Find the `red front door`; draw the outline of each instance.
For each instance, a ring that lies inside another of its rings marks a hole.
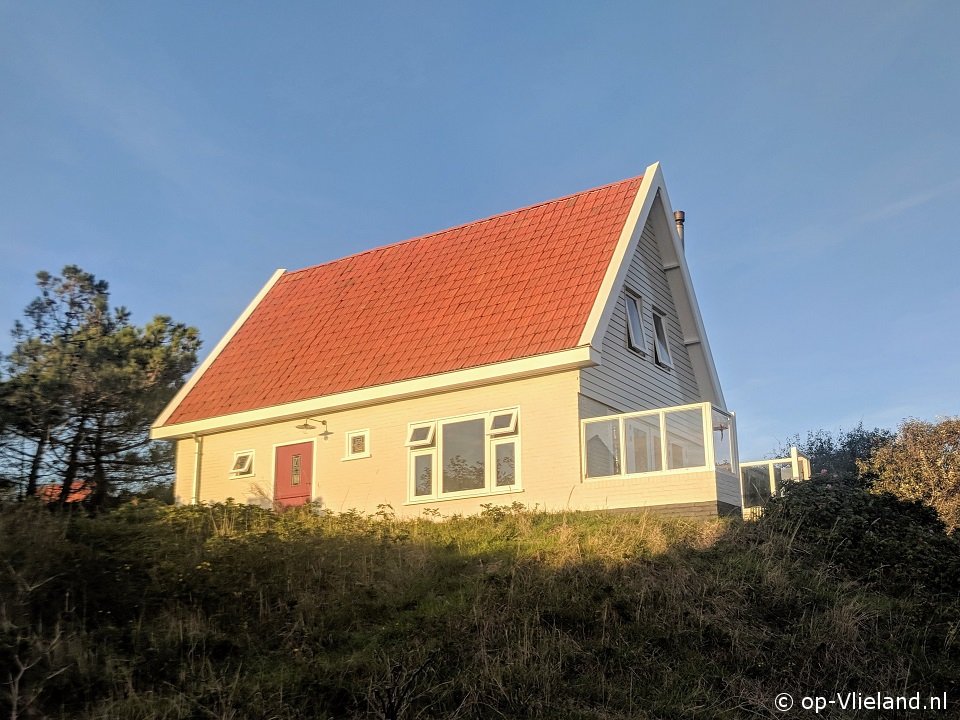
[[[300,443],[280,446],[275,449],[275,478],[274,501],[285,507],[301,505],[311,500],[313,443],[309,442]]]

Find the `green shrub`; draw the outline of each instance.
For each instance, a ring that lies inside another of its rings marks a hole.
[[[793,536],[793,551],[807,554],[818,562],[830,563],[842,569],[847,576],[890,593],[923,595],[932,592],[956,596],[960,591],[960,539],[948,536],[943,523],[935,510],[919,502],[902,500],[889,493],[872,493],[852,484],[822,479],[815,479],[791,485],[782,497],[771,501],[761,522]]]

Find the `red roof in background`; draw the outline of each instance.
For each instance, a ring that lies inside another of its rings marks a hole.
[[[282,275],[164,424],[168,425],[191,421],[576,347],[642,179],[635,178]]]
[[[89,497],[92,492],[93,488],[91,484],[86,484],[82,481],[73,481],[66,502],[68,503],[81,502]],[[62,485],[56,483],[39,485],[37,489],[37,495],[43,502],[48,504],[59,501],[62,491]]]

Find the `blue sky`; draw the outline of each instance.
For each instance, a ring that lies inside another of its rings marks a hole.
[[[742,457],[764,455],[791,434],[821,427],[894,426],[905,418],[960,414],[960,243],[955,216],[960,196],[960,2],[383,3],[0,3],[0,324],[9,328],[33,294],[33,273],[74,262],[110,282],[114,300],[130,307],[139,323],[160,312],[199,327],[209,350],[276,267],[297,268],[637,174],[654,161],[662,162],[672,202],[686,211],[688,259],[728,404],[738,415]]]

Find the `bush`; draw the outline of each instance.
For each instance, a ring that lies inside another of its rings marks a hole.
[[[864,475],[874,480],[873,489],[892,493],[906,500],[919,500],[935,508],[950,530],[960,529],[960,418],[948,418],[935,423],[913,420],[903,422],[892,441],[875,449],[867,459],[858,461],[858,467]]]
[[[892,593],[903,594],[942,593],[955,596],[960,590],[960,541],[946,534],[944,524],[934,509],[917,501],[905,501],[889,493],[873,493],[848,483],[818,478],[788,486],[783,497],[771,500],[761,522],[792,535],[794,551],[837,566],[849,577]]]

